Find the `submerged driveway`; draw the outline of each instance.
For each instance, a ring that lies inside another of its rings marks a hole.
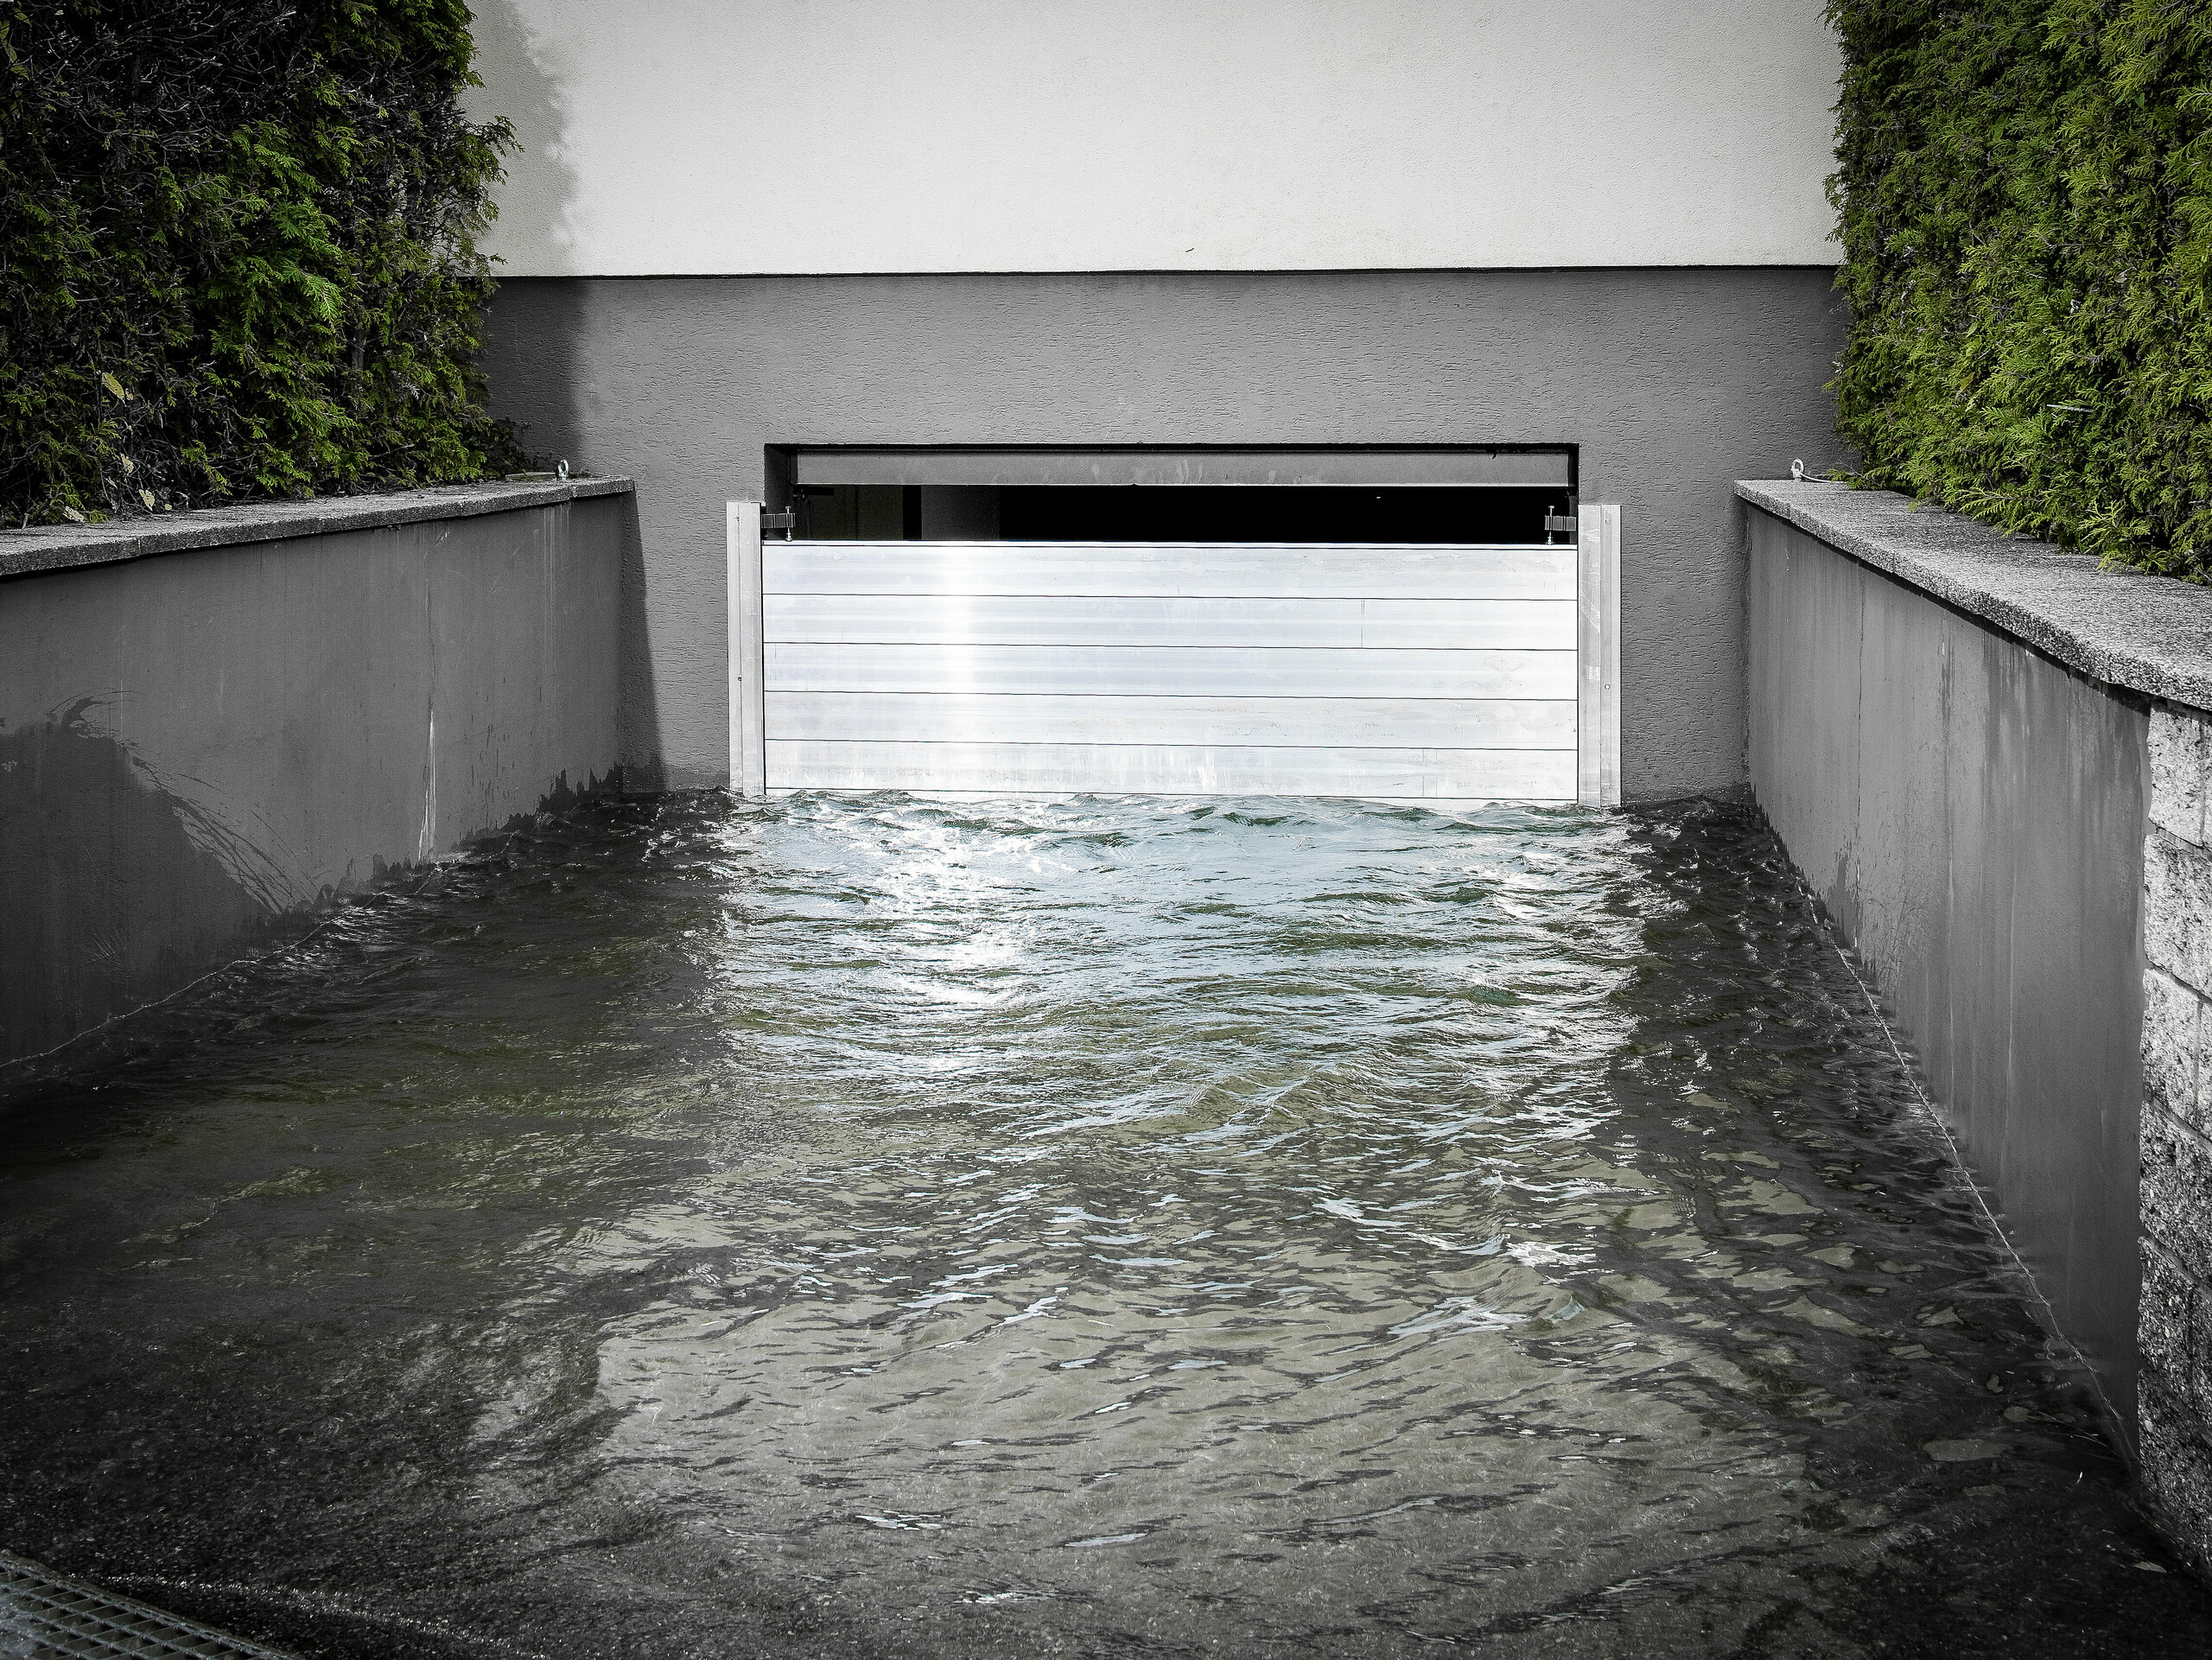
[[[7,1097],[0,1548],[307,1653],[334,1655],[1142,1655],[2177,1654],[2212,1644],[2206,1601],[2133,1511],[2088,1390],[2046,1344],[1861,995],[1757,819],[1710,805],[1630,817],[1522,807],[1456,815],[1323,802],[1145,800],[958,804],[800,797],[753,812],[706,799],[599,806],[347,912],[312,940],[128,1024]]]

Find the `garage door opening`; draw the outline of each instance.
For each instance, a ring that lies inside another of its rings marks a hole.
[[[1281,543],[1530,544],[1544,542],[1546,518],[1568,515],[1573,492],[1567,488],[1493,488],[1463,487],[1021,486],[816,485],[794,487],[790,502],[794,537],[810,540],[1166,541]]]
[[[1617,508],[1576,506],[1573,452],[1559,448],[1365,451],[796,450],[772,459],[770,482],[787,506],[733,501],[729,512],[732,778],[742,794],[896,790],[927,796],[1113,793],[1357,798],[1447,807],[1492,800],[1618,801]]]

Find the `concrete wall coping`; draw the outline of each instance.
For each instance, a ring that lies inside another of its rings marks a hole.
[[[2212,588],[2130,569],[2102,568],[2095,557],[2063,551],[2046,543],[2010,537],[1982,523],[1936,507],[1918,508],[1899,493],[1809,481],[1738,481],[1737,495],[1860,561],[1992,624],[2072,668],[2107,683],[2200,709],[2212,709]]]
[[[630,493],[635,486],[626,477],[526,482],[488,482],[359,495],[258,502],[92,525],[0,530],[0,578],[194,550],[482,515],[555,505],[583,498]]]

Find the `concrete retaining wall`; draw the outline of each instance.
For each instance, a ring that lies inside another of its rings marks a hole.
[[[2090,1359],[2126,1428],[2137,1432],[2146,1479],[2183,1545],[2212,1557],[2212,1140],[2206,1137],[2204,1002],[2212,995],[2212,866],[2203,804],[2212,779],[2212,591],[2120,570],[1877,493],[1811,485],[1745,485],[1750,767],[1756,797],[1921,1056],[1930,1092],[2065,1333]]]
[[[615,771],[619,581],[625,545],[635,535],[626,481],[584,480],[564,485],[492,487],[230,510],[109,528],[0,533],[0,1065],[46,1051],[116,1015],[162,997],[331,899],[366,887],[389,868],[431,858],[549,802],[595,789]]]

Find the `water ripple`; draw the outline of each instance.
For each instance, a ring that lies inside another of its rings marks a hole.
[[[734,812],[711,798],[600,805],[349,909],[319,935],[12,1083],[0,1277],[9,1398],[0,1542],[92,1579],[160,1570],[194,1611],[316,1653],[1306,1654],[2171,1653],[2212,1638],[2205,1605],[2137,1517],[2082,1386],[2050,1352],[1805,900],[1753,817],[1707,805],[1626,817],[1520,807],[1450,815],[1347,804],[1139,800],[956,804],[805,797]]]

